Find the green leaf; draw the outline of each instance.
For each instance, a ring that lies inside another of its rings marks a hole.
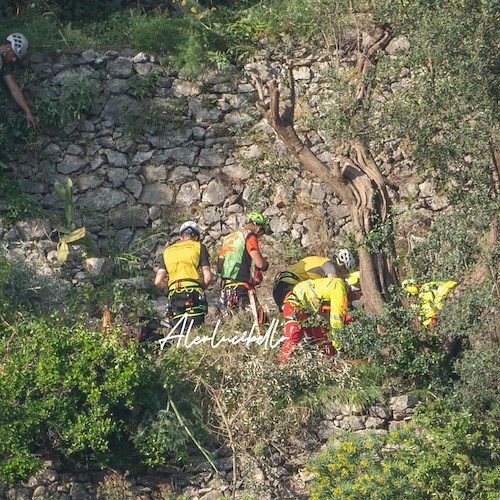
[[[54,187],[55,190],[58,196],[63,200],[66,198],[66,188],[59,182],[55,182]]]

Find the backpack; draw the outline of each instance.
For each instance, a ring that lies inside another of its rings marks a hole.
[[[222,245],[219,251],[219,259],[220,265],[219,272],[222,279],[227,279],[236,280],[238,277],[242,263],[245,250],[246,239],[250,233],[248,232],[238,231],[233,233],[232,233],[223,238]]]

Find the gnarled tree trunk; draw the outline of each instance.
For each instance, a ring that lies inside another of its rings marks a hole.
[[[299,137],[294,127],[295,90],[292,70],[289,67],[290,97],[288,103],[281,103],[278,82],[274,79],[265,84],[254,74],[253,81],[258,93],[257,108],[266,119],[290,152],[298,159],[302,166],[335,192],[349,210],[355,232],[354,236],[358,245],[361,284],[365,301],[366,310],[374,314],[381,314],[384,302],[390,298],[390,285],[398,285],[397,273],[393,264],[394,249],[393,240],[385,241],[383,247],[378,246],[369,236],[371,231],[378,225],[391,224],[388,218],[391,203],[388,194],[385,180],[365,143],[358,140],[351,141],[348,156],[340,155],[336,156],[331,164],[323,163]],[[390,36],[381,29],[375,41],[361,57],[358,72],[361,81],[372,61],[373,54],[388,43]],[[368,86],[359,83],[357,90],[358,101],[366,98],[370,91]],[[264,93],[267,86],[268,96]]]

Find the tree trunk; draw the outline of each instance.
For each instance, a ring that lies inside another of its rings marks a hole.
[[[254,75],[254,83],[259,96],[256,106],[259,111],[266,119],[290,152],[298,159],[302,166],[335,192],[340,199],[349,209],[354,229],[354,236],[358,246],[361,285],[367,311],[374,314],[381,314],[384,303],[390,296],[390,285],[399,283],[393,263],[393,243],[391,238],[380,246],[370,236],[375,226],[390,223],[388,219],[390,203],[385,181],[370,153],[365,145],[358,141],[351,144],[349,156],[337,156],[330,165],[323,163],[299,137],[294,128],[295,91],[292,72],[290,68],[291,95],[290,100],[280,113],[280,94],[276,80],[272,80],[267,83],[270,98],[266,100],[262,82]]]

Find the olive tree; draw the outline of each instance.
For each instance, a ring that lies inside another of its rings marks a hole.
[[[489,48],[498,46],[497,26],[499,17],[492,0],[472,1],[437,1],[419,0],[404,2],[394,0],[332,3],[321,0],[309,0],[306,4],[317,13],[317,25],[330,53],[330,66],[335,97],[318,117],[317,126],[331,135],[333,161],[325,163],[308,146],[297,130],[295,119],[296,92],[293,75],[293,60],[289,61],[286,77],[263,82],[254,74],[254,83],[258,93],[257,108],[302,167],[313,174],[333,190],[350,211],[359,256],[362,286],[368,311],[379,315],[385,302],[391,299],[391,285],[398,284],[391,220],[391,203],[385,178],[376,160],[387,142],[396,141],[414,170],[432,178],[452,200],[463,203],[465,197],[473,204],[480,200],[494,206],[498,190],[499,156],[495,140],[497,131],[496,106],[498,95],[494,56]],[[346,53],[356,58],[354,71],[344,71],[339,54]],[[490,241],[496,241],[498,232],[496,218],[492,217]],[[384,241],[372,236],[384,226],[386,237]],[[284,103],[280,91],[287,86],[289,97]],[[354,43],[344,43],[346,38],[354,39]],[[386,50],[393,40],[393,51]]]

